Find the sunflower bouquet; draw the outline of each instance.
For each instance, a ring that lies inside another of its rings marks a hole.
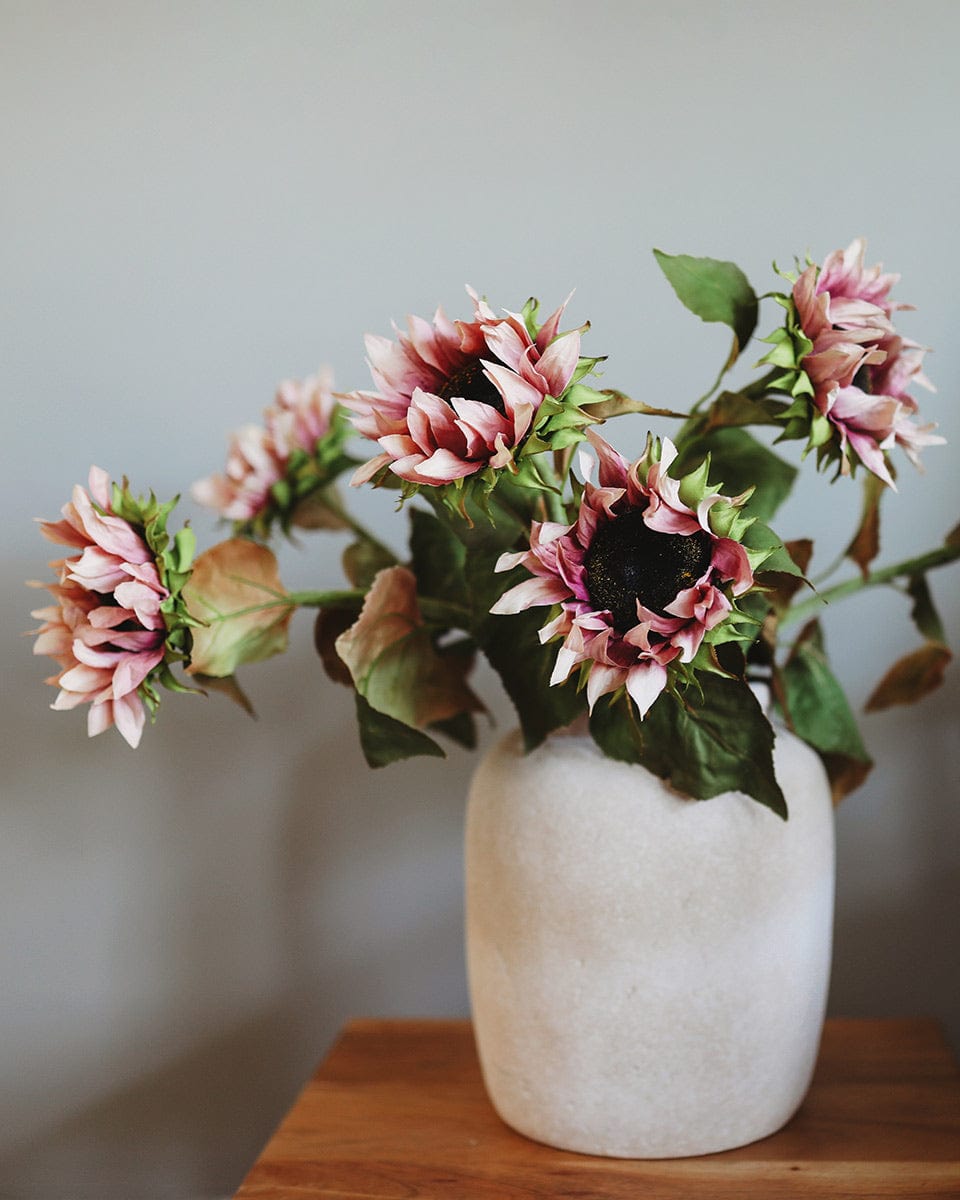
[[[896,276],[866,265],[859,239],[845,249],[779,274],[779,289],[760,297],[732,262],[654,252],[680,301],[700,319],[730,327],[733,346],[709,392],[687,408],[654,407],[601,383],[601,358],[581,353],[588,326],[564,330],[565,303],[541,320],[537,301],[499,313],[468,288],[473,311],[466,319],[409,317],[407,331],[365,339],[373,389],[337,393],[329,372],[281,385],[261,424],[244,426],[230,440],[225,470],[193,485],[192,496],[232,524],[232,535],[198,554],[192,529],[169,532],[173,502],[138,495],[97,468],[43,533],[69,551],[58,561],[33,648],[57,661],[55,710],[87,704],[90,735],[114,726],[135,747],[164,689],[194,693],[220,689],[246,705],[237,669],[285,650],[289,621],[298,607],[316,610],[316,648],[326,673],[353,690],[362,752],[373,767],[418,754],[443,755],[439,736],[472,748],[483,704],[468,683],[477,654],[486,655],[514,705],[528,751],[562,728],[583,720],[605,756],[642,765],[690,797],[703,799],[734,788],[787,816],[773,767],[771,718],[782,721],[822,756],[837,798],[860,783],[871,766],[853,715],[827,657],[818,617],[827,602],[870,586],[893,585],[906,592],[922,644],[880,679],[868,708],[913,701],[938,685],[950,656],[927,582],[928,571],[960,557],[960,528],[927,553],[876,567],[880,503],[895,484],[897,453],[919,466],[920,450],[944,440],[919,419],[914,387],[927,387],[921,346],[896,332]],[[799,470],[771,447],[792,442],[842,489],[862,478],[842,582],[808,579],[812,540],[782,541],[771,525]],[[289,593],[268,543],[294,530],[349,530],[343,588]],[[350,486],[392,488],[409,530],[409,550],[401,559],[356,519],[343,498]],[[672,437],[648,435],[643,454],[631,462],[612,445],[606,426],[628,413],[675,422]],[[723,380],[756,334],[762,298],[778,312],[748,384],[725,389]],[[757,683],[769,689],[771,704],[761,704]]]

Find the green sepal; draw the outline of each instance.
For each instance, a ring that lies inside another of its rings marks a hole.
[[[679,456],[670,472],[676,476],[690,474],[709,457],[710,466],[709,475],[718,490],[722,487],[724,495],[742,493],[752,489],[751,495],[745,506],[745,514],[769,521],[789,494],[797,474],[797,469],[754,438],[742,427],[726,426],[713,429],[684,441]]]

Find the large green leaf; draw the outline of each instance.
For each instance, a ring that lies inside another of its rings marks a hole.
[[[732,362],[746,345],[753,333],[758,319],[758,302],[756,294],[743,272],[734,263],[707,258],[682,255],[670,255],[655,249],[653,254],[681,302],[692,312],[706,322],[721,322],[732,329],[736,338],[730,358]]]
[[[460,604],[465,604],[464,564],[466,557],[466,548],[447,523],[432,513],[422,509],[410,508],[411,529],[410,544],[412,556],[411,567],[417,579],[418,594]]]
[[[697,799],[707,799],[728,791],[741,791],[786,819],[787,806],[773,769],[773,731],[756,698],[745,682],[705,673],[697,678],[703,692],[699,696],[695,687],[688,688],[682,700],[665,693],[655,703],[641,723],[623,692],[611,703],[600,701],[591,717],[591,733],[606,755],[622,761],[639,763],[683,793]]]
[[[811,621],[802,631],[785,665],[775,673],[775,690],[781,702],[789,727],[820,754],[826,766],[836,801],[863,782],[872,764],[862,741],[855,717],[840,685],[829,666],[819,622]]]
[[[392,762],[419,755],[445,757],[443,749],[432,739],[422,732],[375,709],[357,691],[356,695],[356,707],[361,747],[368,765],[375,767],[385,766]]]

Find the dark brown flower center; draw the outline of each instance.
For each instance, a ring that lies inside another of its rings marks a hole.
[[[633,508],[598,529],[585,556],[586,583],[591,602],[596,610],[607,610],[612,614],[614,630],[622,634],[638,624],[637,601],[660,615],[668,615],[665,610],[681,591],[693,585],[708,569],[712,552],[711,536],[702,529],[690,535],[661,533],[650,529],[643,520],[643,508]]]
[[[873,393],[873,380],[871,367],[867,365],[863,365],[857,371],[852,382],[854,386],[869,394]]]
[[[493,408],[503,415],[506,415],[503,399],[499,391],[484,373],[483,363],[477,358],[467,361],[446,379],[436,394],[448,403],[455,397],[480,402]],[[496,361],[491,355],[491,361]]]

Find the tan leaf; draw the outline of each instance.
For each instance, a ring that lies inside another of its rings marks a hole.
[[[940,686],[943,680],[945,670],[952,657],[951,651],[944,645],[934,642],[927,642],[921,647],[900,659],[886,673],[866,703],[865,710],[869,712],[878,711],[897,705],[913,703]]]
[[[684,419],[689,415],[664,408],[649,405],[642,401],[634,399],[615,389],[602,389],[603,400],[592,403],[585,403],[584,407],[593,419],[603,421],[620,415],[639,413],[651,416],[660,416]]]
[[[466,711],[481,711],[483,706],[464,681],[470,663],[459,655],[438,653],[421,618],[416,593],[416,579],[410,570],[399,565],[379,571],[366,597],[359,619],[334,642],[337,655],[347,665],[357,690],[372,707],[408,725],[423,728]]]
[[[198,557],[182,594],[190,613],[204,625],[194,629],[189,673],[220,677],[232,675],[238,665],[262,660],[285,650],[287,645],[287,628],[293,611],[280,580],[275,557],[266,547],[246,539],[234,538],[215,545]]]

